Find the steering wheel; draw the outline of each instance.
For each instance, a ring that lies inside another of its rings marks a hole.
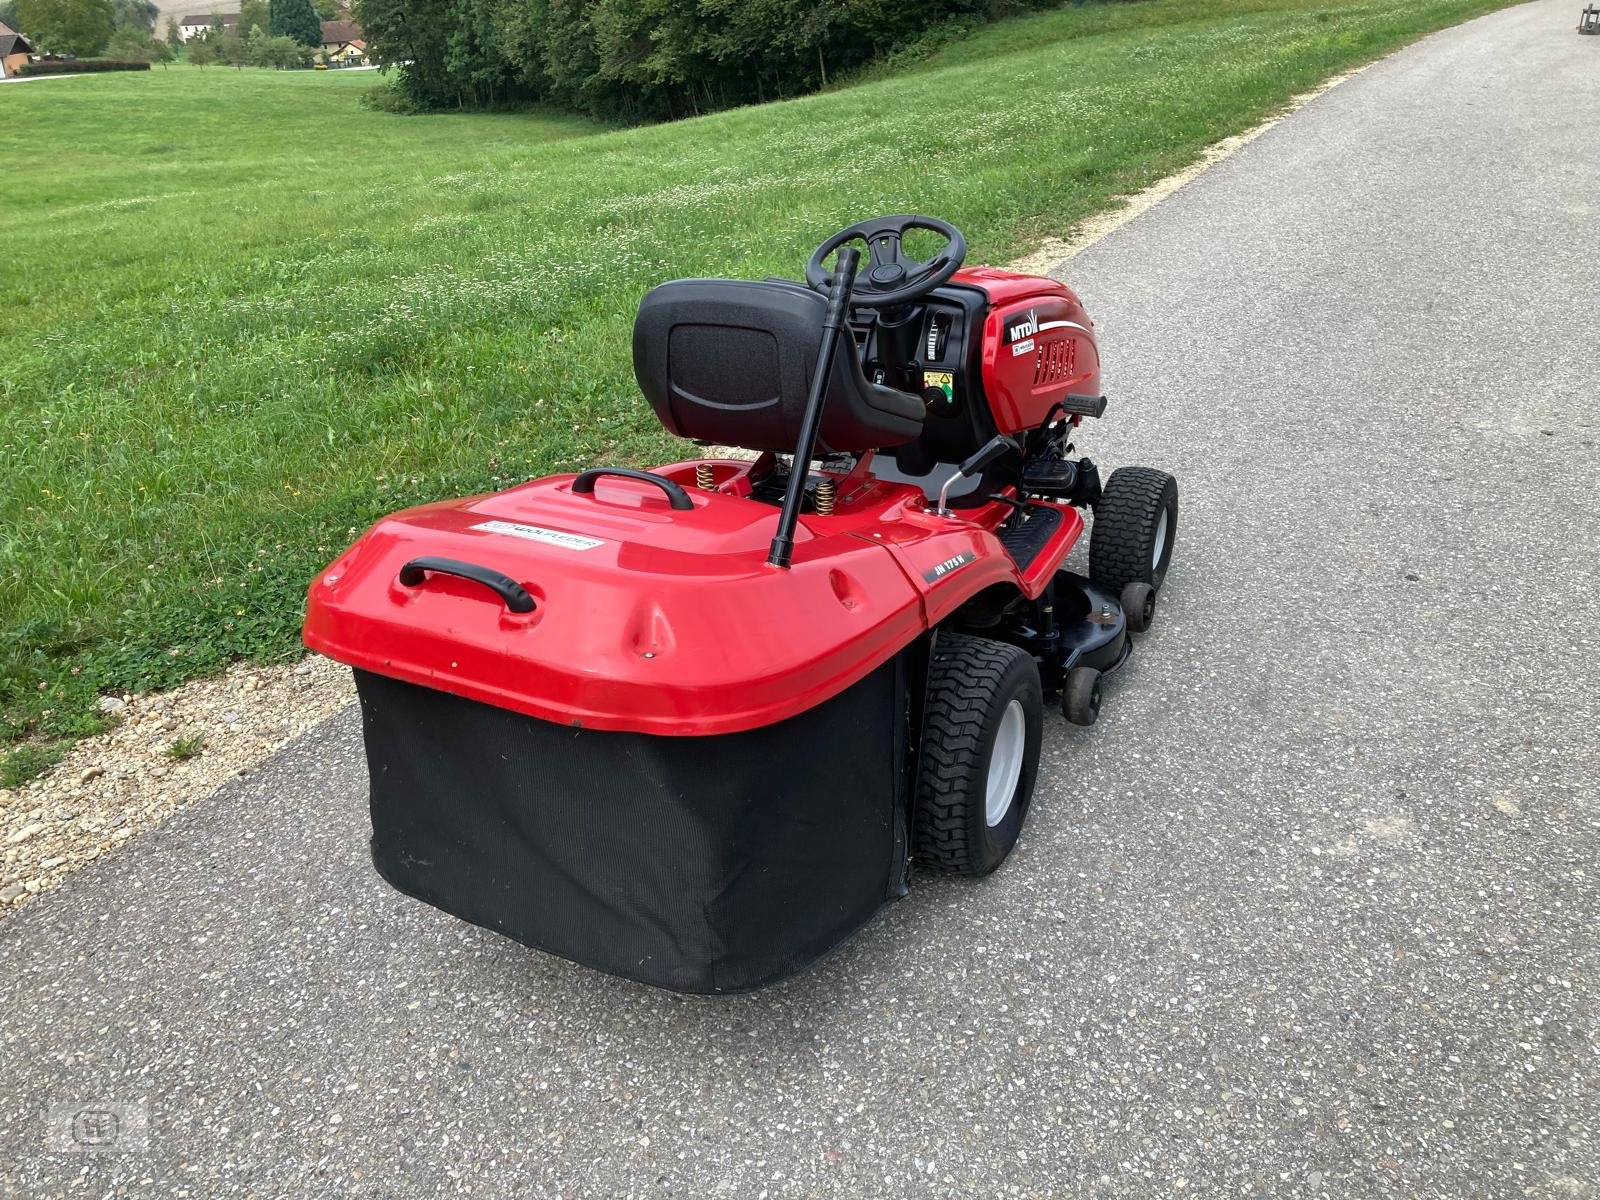
[[[823,265],[826,258],[849,241],[865,241],[870,257],[856,277],[850,303],[855,307],[877,309],[898,307],[916,299],[949,280],[961,266],[967,252],[964,236],[953,225],[938,219],[919,215],[901,214],[868,219],[835,233],[814,251],[806,267],[806,280],[811,289],[827,293],[831,277]],[[949,243],[926,263],[903,254],[903,236],[911,229],[923,229],[943,235]]]

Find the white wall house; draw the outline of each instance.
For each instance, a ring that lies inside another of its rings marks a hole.
[[[178,27],[181,38],[186,42],[212,28],[219,15],[226,29],[231,30],[237,25],[238,13],[206,13],[186,15],[179,20]]]

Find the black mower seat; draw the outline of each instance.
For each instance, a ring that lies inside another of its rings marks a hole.
[[[692,278],[663,283],[645,296],[639,308],[633,335],[634,368],[639,386],[665,428],[678,436],[753,450],[792,451],[798,437],[810,380],[820,345],[826,298],[799,283]],[[925,408],[920,398],[867,381],[852,345],[842,345],[835,359],[818,440],[818,451],[856,453],[904,444],[920,434]]]

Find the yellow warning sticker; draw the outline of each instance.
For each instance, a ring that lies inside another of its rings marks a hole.
[[[947,401],[953,400],[953,373],[940,371],[924,371],[923,376],[923,389],[936,388],[942,391]]]

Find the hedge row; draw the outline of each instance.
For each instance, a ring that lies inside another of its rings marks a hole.
[[[827,85],[832,78],[946,27],[966,27],[1020,10],[1053,7],[1059,0],[736,0],[357,0],[356,14],[367,36],[369,56],[379,63],[400,65],[398,85],[404,101],[419,107],[479,107],[531,100],[603,117],[630,120],[669,119],[805,93]]]
[[[101,59],[70,60],[50,60],[31,62],[17,69],[17,75],[73,74],[114,71],[135,71],[150,70],[150,62]]]

